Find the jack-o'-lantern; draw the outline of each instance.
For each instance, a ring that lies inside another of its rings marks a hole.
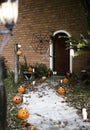
[[[23,108],[19,109],[17,114],[18,118],[22,119],[23,120],[28,118],[29,116],[29,112],[26,108]]]
[[[57,90],[58,94],[64,94],[65,93],[65,89],[63,87],[59,87]]]
[[[12,99],[15,104],[18,104],[22,102],[23,100],[23,98],[19,95],[17,95],[12,98],[14,99]]]
[[[20,50],[18,50],[17,53],[18,56],[21,56],[22,55],[22,51]]]
[[[69,80],[65,77],[62,81],[64,84],[68,84]]]
[[[31,67],[29,67],[28,70],[28,72],[33,72],[33,68]]]
[[[18,87],[17,91],[20,93],[24,93],[25,92],[25,88],[23,86],[19,86],[21,87]]]

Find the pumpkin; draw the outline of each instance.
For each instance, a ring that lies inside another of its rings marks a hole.
[[[71,76],[71,74],[68,70],[68,72],[66,72],[66,76],[69,77]]]
[[[32,125],[30,128],[30,130],[35,130],[35,126]]]
[[[20,50],[18,50],[17,53],[18,56],[21,56],[22,55],[22,51]]]
[[[64,94],[65,93],[65,89],[63,87],[59,87],[57,90],[58,94]]]
[[[28,70],[28,72],[33,72],[33,68],[31,67],[29,67]]]
[[[25,88],[23,86],[19,86],[21,87],[18,87],[17,91],[20,93],[24,93],[25,92]]]
[[[42,80],[46,80],[46,76],[42,76]]]
[[[23,120],[28,118],[29,116],[29,112],[26,108],[23,108],[19,109],[17,114],[18,118],[22,119]]]
[[[50,70],[49,72],[48,70],[48,76],[52,75],[51,74]]]
[[[65,84],[68,84],[68,80],[69,79],[65,78],[61,81]]]
[[[14,99],[12,99],[15,104],[18,104],[22,102],[23,100],[23,98],[19,95],[17,95],[12,98]]]

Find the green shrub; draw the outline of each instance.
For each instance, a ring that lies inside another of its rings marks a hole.
[[[41,64],[37,63],[33,66],[35,69],[35,77],[37,78],[41,78],[43,76],[47,76],[48,68],[45,64],[41,63],[39,63]]]

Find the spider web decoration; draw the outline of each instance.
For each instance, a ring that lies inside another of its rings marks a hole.
[[[50,43],[49,40],[50,42],[50,36],[46,33],[41,33],[37,34],[39,33],[34,33],[32,39],[31,43],[32,47],[35,51],[35,52],[40,53],[46,53],[47,50]]]

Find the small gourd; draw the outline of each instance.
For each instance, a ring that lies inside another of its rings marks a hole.
[[[29,112],[26,108],[23,108],[19,109],[17,114],[18,118],[19,118],[23,120],[27,119],[29,116]]]
[[[21,87],[18,87],[17,91],[20,93],[24,93],[25,92],[25,88],[23,86],[19,86]]]
[[[62,94],[62,96],[65,92],[65,89],[63,87],[59,87],[57,90],[58,94]]]
[[[22,96],[18,95],[15,95],[12,100],[14,100],[12,101],[16,104],[20,104],[23,100]]]
[[[46,76],[42,76],[42,80],[46,80]]]

